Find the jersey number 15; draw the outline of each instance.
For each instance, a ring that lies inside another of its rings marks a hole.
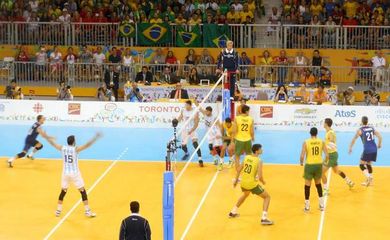
[[[64,158],[65,162],[68,163],[73,163],[73,156],[69,155],[65,155]]]

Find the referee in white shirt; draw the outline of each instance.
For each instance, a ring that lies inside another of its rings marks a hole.
[[[131,215],[123,220],[121,224],[119,240],[151,240],[151,233],[150,226],[147,220],[139,215],[139,210],[140,206],[138,202],[134,201],[130,203],[130,205]]]
[[[376,56],[374,56],[371,60],[373,68],[372,67],[375,82],[377,83],[381,82],[383,83],[385,75],[386,60],[383,56],[383,54],[381,50],[379,50],[376,52]]]

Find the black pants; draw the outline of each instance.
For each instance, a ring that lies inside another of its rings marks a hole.
[[[228,77],[230,85],[230,97],[234,98],[235,96],[235,89],[236,79],[236,75],[235,71],[233,72],[228,72]]]

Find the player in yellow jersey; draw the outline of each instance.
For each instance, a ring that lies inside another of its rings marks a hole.
[[[240,156],[244,153],[247,155],[251,154],[252,141],[254,140],[254,129],[253,118],[249,116],[249,112],[250,108],[246,105],[242,105],[242,114],[236,116],[235,120],[233,124],[233,131],[232,140],[234,140],[235,148],[235,162],[237,173],[240,167]]]
[[[259,185],[258,181],[265,185],[265,182],[263,176],[262,167],[263,163],[259,157],[262,153],[262,146],[259,144],[254,144],[251,149],[252,153],[251,155],[247,155],[244,160],[243,165],[239,167],[239,170],[235,179],[234,186],[235,188],[239,181],[239,177],[241,174],[241,187],[243,194],[238,200],[236,204],[233,208],[229,214],[229,217],[238,217],[239,215],[237,212],[239,207],[242,205],[250,193],[260,196],[264,199],[263,206],[263,211],[261,219],[261,224],[266,225],[271,225],[274,223],[267,218],[268,213],[268,209],[270,202],[270,195]],[[258,180],[256,179],[258,175]]]
[[[303,144],[300,159],[300,163],[302,167],[306,158],[304,169],[304,174],[305,184],[304,188],[305,194],[305,204],[304,211],[307,212],[310,210],[310,202],[309,202],[311,182],[314,179],[318,194],[319,198],[319,208],[322,212],[324,209],[324,205],[322,188],[321,183],[322,171],[322,167],[323,161],[322,152],[324,152],[326,157],[326,162],[328,162],[329,158],[327,149],[323,141],[317,137],[318,133],[318,129],[314,127],[310,129],[311,138],[307,139]]]
[[[335,131],[331,128],[333,123],[332,119],[328,118],[326,118],[324,122],[324,127],[326,131],[325,142],[328,151],[329,157],[329,161],[324,163],[323,166],[322,181],[324,188],[324,195],[328,195],[329,191],[326,174],[329,168],[332,168],[333,171],[344,179],[349,187],[352,188],[354,185],[353,181],[352,181],[347,177],[343,171],[339,170],[338,165],[338,156],[336,140],[337,142]]]
[[[221,153],[221,159],[224,159],[226,151],[227,150],[228,151],[229,159],[229,165],[231,165],[233,161],[234,149],[234,144],[231,140],[233,132],[233,126],[232,122],[230,118],[226,118],[224,123],[222,125],[223,141],[223,145]]]

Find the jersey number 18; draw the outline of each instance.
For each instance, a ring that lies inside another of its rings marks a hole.
[[[315,156],[319,155],[319,147],[317,146],[313,147],[312,148],[312,155],[316,155]]]

